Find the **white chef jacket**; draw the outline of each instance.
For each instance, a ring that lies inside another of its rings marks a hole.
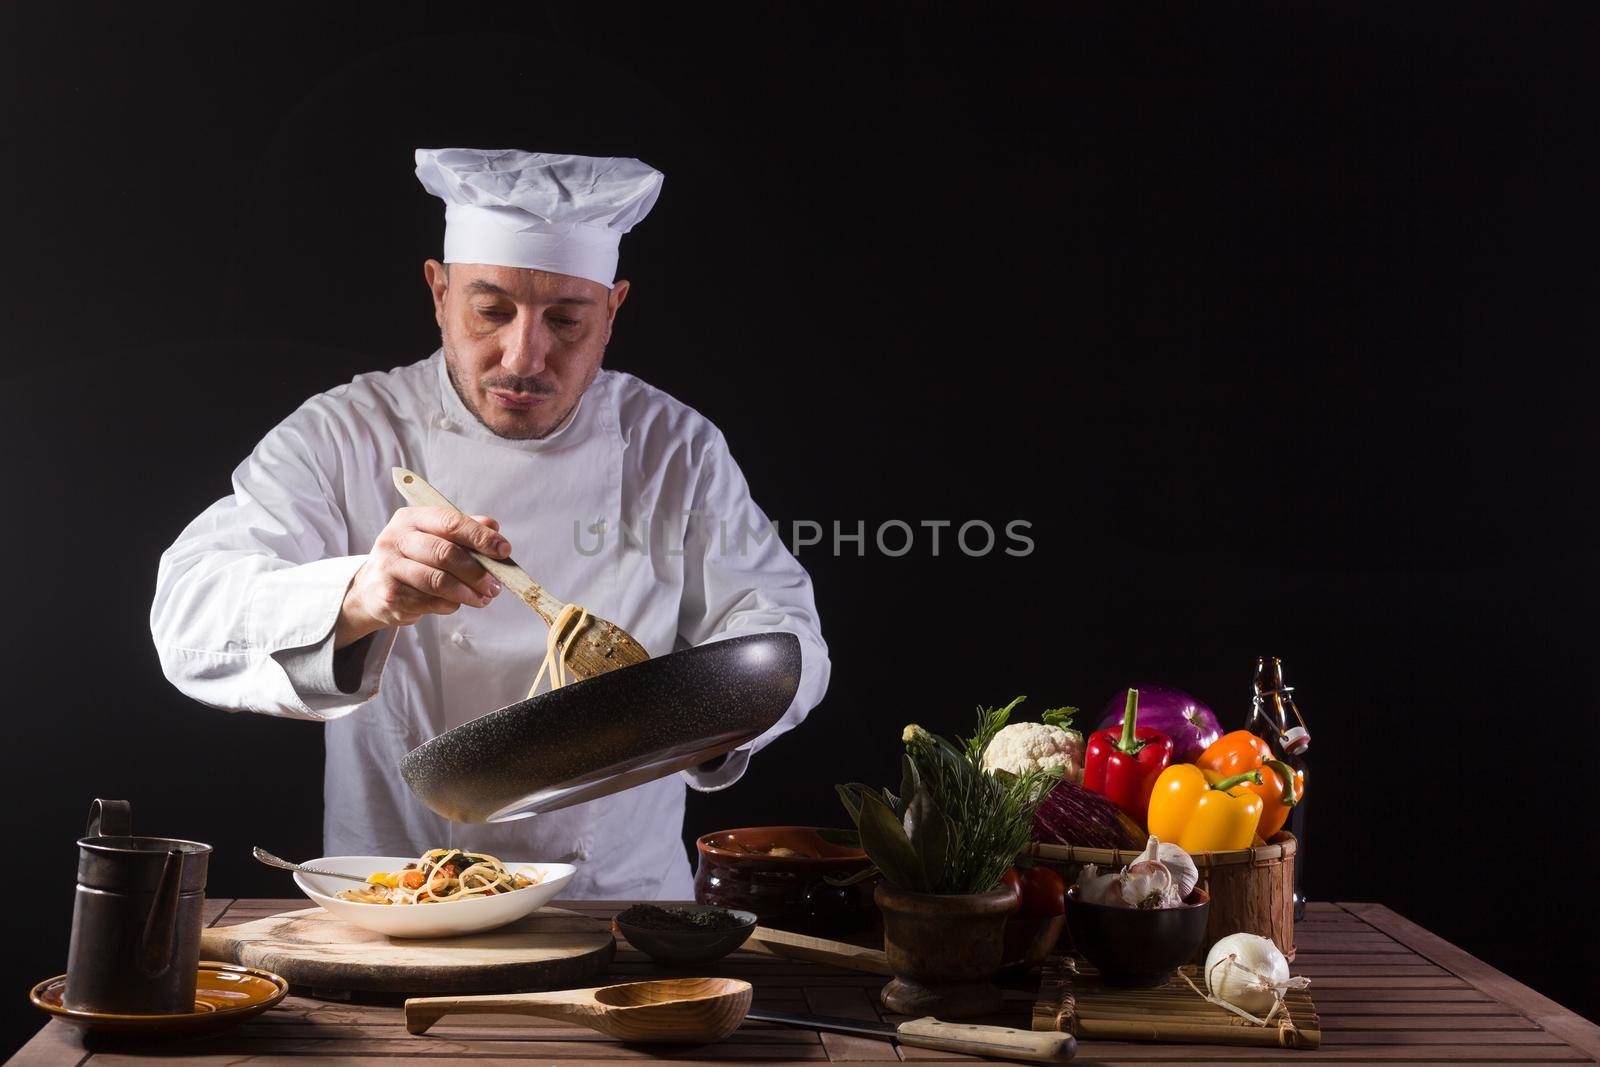
[[[566,425],[543,440],[503,440],[472,416],[449,381],[442,351],[416,364],[366,376],[312,398],[268,435],[233,473],[233,491],[191,522],[161,559],[150,625],[165,675],[186,695],[214,707],[323,721],[326,747],[324,841],[327,854],[415,855],[431,847],[466,847],[516,862],[574,856],[579,871],[564,893],[573,898],[690,898],[693,885],[681,836],[686,782],[701,791],[725,788],[743,775],[752,754],[799,723],[825,692],[830,666],[807,573],[771,531],[718,429],[693,409],[628,374],[601,370]],[[523,698],[543,655],[547,625],[508,590],[483,609],[469,608],[374,635],[355,650],[344,692],[332,679],[332,630],[350,579],[395,510],[406,505],[390,479],[394,465],[413,469],[466,511],[495,516],[519,563],[551,591],[621,625],[654,656],[741,633],[786,630],[801,640],[802,676],[798,692],[778,725],[713,768],[687,771],[586,803],[512,823],[455,825],[423,806],[402,782],[397,767],[405,753],[443,731]]]

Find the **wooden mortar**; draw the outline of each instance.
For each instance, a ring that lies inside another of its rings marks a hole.
[[[940,895],[903,892],[881,882],[874,895],[883,915],[885,954],[894,978],[881,992],[882,1003],[892,1012],[917,1016],[934,1015],[942,1019],[961,1018],[992,1013],[1000,1009],[1003,995],[992,980],[1002,964],[1005,922],[1016,901],[1012,890],[1002,887],[982,894]]]

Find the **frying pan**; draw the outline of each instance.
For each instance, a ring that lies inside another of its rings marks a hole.
[[[408,753],[400,763],[402,777],[414,794],[436,813],[458,822],[472,823],[509,821],[599,798],[701,763],[756,738],[780,720],[798,690],[801,668],[800,643],[792,633],[770,632],[745,635],[690,648],[598,675],[499,709],[445,732]]]

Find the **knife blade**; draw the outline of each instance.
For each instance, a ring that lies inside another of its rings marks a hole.
[[[894,1039],[897,1035],[897,1027],[888,1023],[842,1017],[822,1016],[811,1016],[787,1012],[750,1009],[745,1015],[750,1020],[885,1039]]]
[[[897,1025],[883,1022],[850,1018],[808,1015],[752,1008],[745,1015],[750,1020],[896,1041],[904,1045],[996,1058],[1024,1060],[1045,1063],[1058,1063],[1072,1060],[1076,1050],[1075,1038],[1067,1033],[1026,1031],[1007,1027],[948,1022],[929,1017],[914,1019]]]

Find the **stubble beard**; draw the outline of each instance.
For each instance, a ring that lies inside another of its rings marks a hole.
[[[497,436],[509,440],[543,440],[566,426],[582,397],[597,376],[600,364],[597,363],[574,401],[549,428],[542,431],[506,432],[494,426],[487,420],[463,382],[458,372],[458,363],[446,337],[441,332],[441,347],[444,353],[447,372],[451,384],[462,403],[484,427]],[[604,350],[602,347],[602,363]]]

